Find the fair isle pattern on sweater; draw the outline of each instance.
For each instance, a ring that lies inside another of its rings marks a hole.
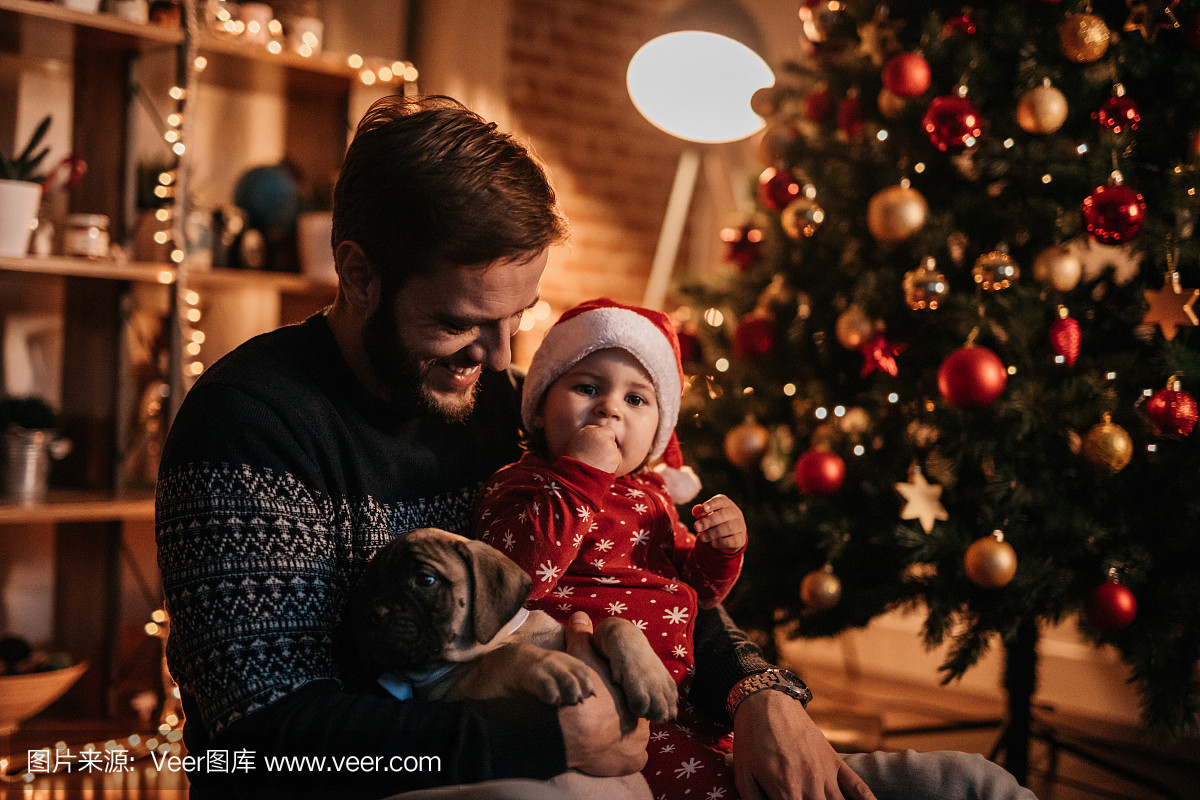
[[[315,680],[338,678],[331,639],[348,591],[371,556],[399,533],[431,525],[460,533],[468,532],[473,488],[465,488],[444,495],[384,506],[371,499],[331,498],[314,491],[290,474],[240,465],[199,463],[184,466],[159,476],[156,503],[159,556],[168,609],[176,625],[167,647],[168,664],[184,691],[201,700],[203,722],[214,735],[234,721]]]

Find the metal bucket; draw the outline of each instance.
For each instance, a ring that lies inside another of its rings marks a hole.
[[[4,432],[5,446],[4,474],[5,499],[10,502],[23,505],[32,505],[44,500],[48,489],[48,477],[51,459],[60,459],[69,453],[71,448],[71,440],[56,436],[55,431],[25,428],[11,424]]]

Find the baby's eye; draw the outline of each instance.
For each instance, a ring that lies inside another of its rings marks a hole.
[[[639,395],[631,394],[626,397],[626,402],[634,406],[641,406],[647,403],[646,399]]]
[[[593,396],[598,392],[594,385],[583,383],[575,386],[574,390],[589,397]]]

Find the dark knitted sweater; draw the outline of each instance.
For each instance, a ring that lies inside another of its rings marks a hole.
[[[349,693],[340,688],[334,634],[350,589],[372,554],[399,533],[426,525],[468,534],[472,499],[480,484],[498,468],[518,458],[519,390],[509,373],[484,373],[475,412],[463,423],[452,424],[383,402],[365,392],[345,363],[322,314],[307,321],[254,338],[212,366],[191,389],[173,425],[162,457],[156,506],[159,561],[171,626],[166,658],[183,695],[189,753],[216,755],[189,773],[197,795],[262,797],[273,790],[306,796],[376,797],[417,788],[506,777],[548,778],[565,770],[565,751],[555,709],[525,698],[453,703],[428,703]],[[737,678],[768,666],[720,611],[697,623],[697,671],[693,702],[719,716],[724,696]],[[269,770],[268,757],[326,756],[326,765]],[[370,771],[334,767],[332,757],[377,756]],[[402,769],[408,757],[436,756],[435,768]],[[229,753],[229,765],[253,769],[219,769],[221,752]]]

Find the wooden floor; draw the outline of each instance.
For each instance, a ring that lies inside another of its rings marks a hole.
[[[1200,800],[1200,740],[1166,742],[1150,739],[1138,729],[1037,709],[1037,730],[1030,749],[1029,786],[1041,800],[1106,800],[1113,797],[1137,800]],[[809,711],[837,748],[844,752],[873,749],[926,751],[948,749],[991,755],[1002,728],[1001,701],[949,688],[935,688],[873,678],[857,678],[832,670],[806,669],[802,675],[817,691]],[[31,782],[0,783],[0,799],[52,800],[148,798],[152,800],[186,800],[186,778],[182,773],[156,769],[149,758],[134,762],[132,771],[110,774],[41,775]],[[26,731],[19,743],[23,748],[31,732]]]

